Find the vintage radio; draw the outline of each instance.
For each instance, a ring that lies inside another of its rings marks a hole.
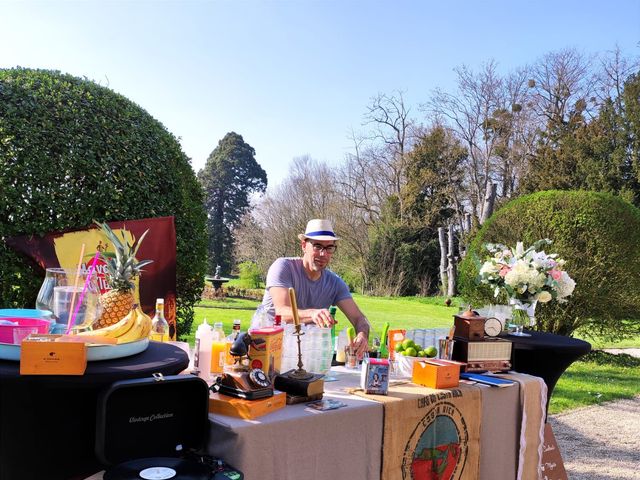
[[[452,358],[457,361],[466,362],[466,372],[480,372],[484,371],[499,372],[511,370],[511,356],[512,344],[510,341],[500,338],[487,338],[483,341],[469,341],[468,339],[455,336]]]
[[[455,337],[466,339],[472,341],[480,341],[484,340],[484,331],[486,318],[479,315],[471,309],[470,305],[468,310],[459,315],[454,315]]]

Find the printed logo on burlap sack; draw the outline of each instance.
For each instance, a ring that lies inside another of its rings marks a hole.
[[[458,408],[452,402],[441,400],[433,404],[426,415],[418,422],[405,447],[402,464],[402,480],[456,480],[460,478],[466,462],[469,444],[469,431],[463,416]]]

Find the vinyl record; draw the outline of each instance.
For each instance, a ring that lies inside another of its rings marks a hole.
[[[106,480],[210,480],[212,476],[211,469],[204,465],[193,461],[167,457],[152,457],[128,461],[112,467],[105,472],[103,479]]]

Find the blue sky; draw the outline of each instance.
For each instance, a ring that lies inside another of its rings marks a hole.
[[[503,72],[531,63],[546,53],[571,46],[586,54],[602,53],[618,45],[626,55],[640,56],[640,0],[580,1],[496,1],[359,0],[223,1],[14,1],[0,0],[0,68],[20,66],[53,69],[94,80],[135,101],[177,136],[196,171],[203,167],[208,155],[227,132],[236,130],[256,151],[256,158],[267,172],[271,186],[286,177],[286,168],[294,157],[305,155],[333,164],[340,163],[351,146],[348,136],[352,130],[361,131],[363,114],[373,95],[402,90],[414,114],[419,118],[418,104],[427,101],[435,87],[453,91],[455,80],[454,68],[466,64],[474,70],[489,59],[495,59]]]

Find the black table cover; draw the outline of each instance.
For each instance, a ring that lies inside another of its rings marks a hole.
[[[582,356],[590,352],[592,346],[585,341],[569,337],[543,332],[525,331],[532,336],[524,337],[509,335],[504,337],[513,343],[512,354],[512,368],[516,371],[540,377],[544,380],[548,388],[548,401],[559,378],[572,363]]]
[[[169,375],[178,374],[188,366],[188,356],[184,351],[174,345],[151,342],[146,350],[136,355],[119,359],[89,362],[85,374],[81,376],[19,376],[19,362],[9,361],[0,361],[0,480],[59,479],[83,478],[103,468],[94,454],[96,418],[96,404],[100,391],[115,381],[150,376],[154,373]]]

